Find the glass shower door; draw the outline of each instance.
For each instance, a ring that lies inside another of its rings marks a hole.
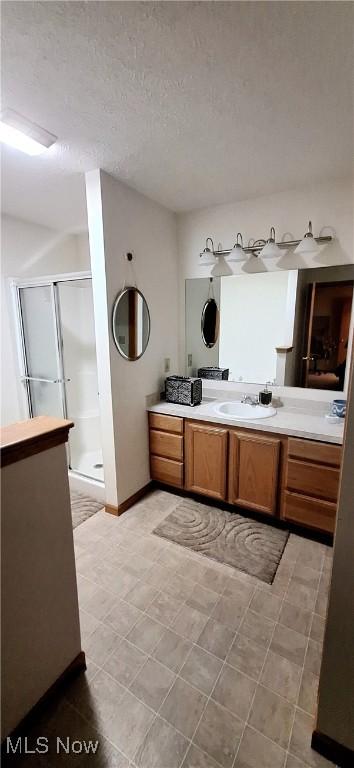
[[[65,402],[65,391],[63,385],[63,372],[61,368],[56,318],[54,285],[42,285],[31,287],[19,288],[19,300],[21,312],[23,343],[23,350],[25,361],[25,374],[23,378],[27,390],[29,410],[31,417],[46,415],[62,418],[66,417]]]
[[[23,380],[26,387],[29,415],[33,417],[44,415],[71,419],[75,426],[70,430],[68,456],[69,468],[88,477],[103,481],[103,466],[100,434],[98,388],[92,286],[92,281],[89,277],[64,280],[58,280],[51,283],[18,288],[18,299],[24,368]]]
[[[66,382],[65,388],[67,415],[76,425],[70,432],[70,444],[71,468],[83,475],[99,480],[103,480],[103,465],[100,433],[99,402],[92,284],[91,279],[73,279],[59,282],[57,286],[60,311],[60,326],[61,330],[63,370],[65,370]]]

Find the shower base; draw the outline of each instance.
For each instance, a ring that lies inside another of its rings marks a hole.
[[[92,451],[82,453],[77,461],[72,461],[72,471],[101,482],[104,482],[104,477],[102,453],[100,450]]]

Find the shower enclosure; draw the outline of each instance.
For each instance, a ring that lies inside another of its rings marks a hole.
[[[84,273],[23,282],[17,281],[14,286],[19,333],[20,359],[27,412],[29,417],[45,415],[67,418],[73,421],[75,426],[70,432],[68,451],[69,469],[85,478],[90,478],[99,482],[104,481],[99,421],[99,401],[91,275]]]

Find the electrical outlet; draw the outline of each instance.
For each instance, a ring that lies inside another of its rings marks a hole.
[[[192,367],[192,354],[189,353],[188,356],[188,367]]]
[[[166,373],[170,372],[170,358],[165,358],[164,368],[165,372]]]

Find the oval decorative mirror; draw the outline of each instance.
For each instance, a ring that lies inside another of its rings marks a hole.
[[[142,293],[135,287],[126,287],[117,296],[114,303],[112,319],[112,326],[114,341],[119,352],[125,359],[133,361],[139,359],[145,351],[148,344],[150,333],[150,317],[147,303]]]
[[[219,310],[216,302],[214,298],[208,298],[203,307],[201,319],[201,332],[203,341],[206,347],[211,348],[214,346],[218,338],[219,330]]]

